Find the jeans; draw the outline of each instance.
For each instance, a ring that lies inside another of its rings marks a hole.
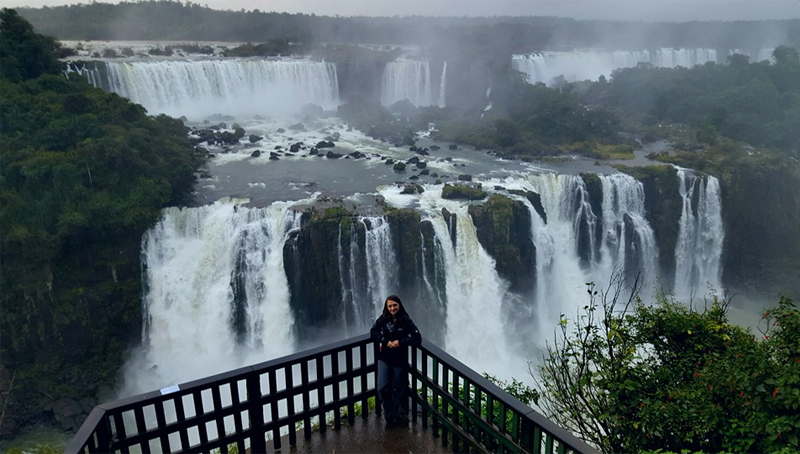
[[[381,360],[377,360],[377,388],[380,399],[383,404],[384,413],[384,417],[387,423],[393,423],[397,421],[400,416],[407,417],[408,408],[407,401],[404,401],[407,395],[408,381],[408,374],[407,365],[392,366]]]

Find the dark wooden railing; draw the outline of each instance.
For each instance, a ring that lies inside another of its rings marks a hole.
[[[245,453],[264,453],[281,449],[282,437],[288,436],[289,445],[297,444],[297,431],[302,429],[304,438],[310,439],[313,431],[324,432],[330,422],[339,430],[343,417],[353,424],[358,408],[363,419],[369,416],[369,398],[376,397],[374,346],[367,334],[226,373],[96,406],[66,449],[66,453],[194,452]],[[555,453],[597,451],[526,406],[434,345],[424,340],[421,347],[410,349],[412,396],[417,405],[412,405],[412,417],[420,417],[425,428],[430,423],[444,444],[452,444],[453,451]]]

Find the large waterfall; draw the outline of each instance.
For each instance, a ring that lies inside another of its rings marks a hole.
[[[721,267],[720,258],[722,253],[723,231],[720,188],[718,179],[712,176],[704,178],[693,175],[688,169],[677,169],[680,182],[680,191],[683,201],[676,252],[676,273],[675,292],[677,297],[686,301],[700,295],[705,295],[710,288],[721,294],[723,290],[721,282]]]
[[[389,106],[399,101],[408,100],[415,106],[420,107],[435,106],[444,107],[446,84],[446,62],[443,66],[438,85],[433,82],[431,72],[431,65],[429,61],[405,60],[390,61],[386,66],[382,75],[381,88],[381,104]]]
[[[564,52],[550,51],[538,53],[512,56],[512,66],[517,70],[527,75],[530,83],[540,82],[550,85],[561,75],[568,82],[587,80],[597,81],[600,76],[608,77],[617,69],[633,67],[640,63],[647,63],[657,67],[672,68],[679,67],[691,67],[709,62],[724,63],[728,54],[718,55],[718,50],[701,48],[691,49],[682,48],[678,49],[665,48],[656,50],[624,51],[580,50]],[[744,53],[750,57],[752,61],[760,61],[769,58],[770,49],[764,49],[752,53],[736,50],[729,53]]]
[[[84,71],[93,84],[105,88],[144,106],[150,114],[163,113],[177,117],[184,115],[199,120],[213,114],[267,115],[281,115],[298,113],[303,105],[313,103],[331,111],[339,105],[338,81],[335,66],[331,63],[289,59],[268,60],[264,59],[215,59],[211,60],[107,61],[94,68]]]
[[[523,203],[530,215],[528,238],[536,248],[533,293],[513,293],[508,282],[497,272],[495,261],[478,239],[478,230],[468,209],[471,202],[442,199],[442,185],[425,185],[422,194],[407,194],[397,185],[381,187],[379,194],[392,207],[413,209],[420,215],[420,234],[431,238],[410,256],[420,258],[414,288],[398,288],[401,246],[395,241],[389,216],[355,216],[346,229],[341,223],[337,234],[338,263],[314,263],[312,268],[339,271],[342,300],[329,302],[333,309],[317,313],[340,338],[366,332],[382,308],[383,297],[393,292],[401,295],[427,338],[440,340],[448,351],[478,371],[489,371],[499,376],[525,378],[527,361],[535,358],[563,314],[573,318],[586,301],[586,282],[606,284],[614,271],[632,276],[640,273],[650,287],[641,295],[647,299],[655,285],[667,286],[658,274],[658,249],[651,225],[646,221],[644,191],[640,182],[624,174],[599,175],[591,186],[581,176],[546,173],[486,180],[484,186]],[[266,208],[250,208],[229,199],[203,207],[165,210],[161,221],[143,238],[146,291],[144,299],[146,318],[143,355],[128,374],[127,391],[138,392],[226,370],[293,351],[299,343],[291,288],[298,271],[286,265],[287,251],[297,247],[286,240],[302,241],[300,216],[291,206],[310,202],[276,202]],[[718,180],[678,170],[683,207],[677,248],[674,293],[702,295],[704,281],[718,286],[722,235]],[[538,209],[523,193],[538,193],[542,204]]]

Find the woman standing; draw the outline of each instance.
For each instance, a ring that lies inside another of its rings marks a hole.
[[[418,329],[406,311],[399,297],[391,294],[385,301],[383,312],[370,330],[371,338],[378,344],[377,367],[377,387],[380,399],[383,403],[384,414],[387,428],[396,425],[407,418],[407,406],[403,400],[406,396],[408,385],[408,345],[420,346],[421,342],[421,336]],[[400,415],[402,406],[404,414]]]

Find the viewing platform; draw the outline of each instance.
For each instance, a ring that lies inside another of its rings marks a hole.
[[[365,334],[353,338],[255,365],[97,406],[65,450],[67,454],[78,453],[198,452],[209,453],[318,453],[323,452],[376,453],[505,452],[545,453],[598,453],[595,449],[538,413],[428,341],[409,350],[410,419],[408,426],[385,428],[376,399],[375,379],[377,371],[373,341]]]

